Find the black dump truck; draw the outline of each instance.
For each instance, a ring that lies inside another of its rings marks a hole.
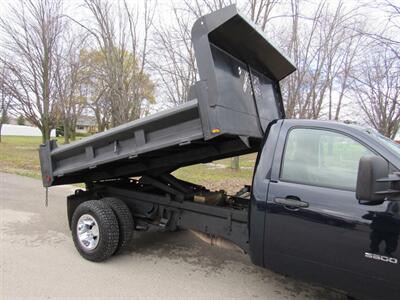
[[[292,276],[344,291],[350,295],[364,299],[400,299],[400,251],[398,246],[400,230],[400,147],[372,130],[336,122],[309,120],[287,120],[285,116],[279,82],[295,70],[293,64],[278,51],[255,26],[238,12],[235,6],[230,6],[199,18],[193,26],[192,37],[200,79],[191,89],[186,104],[131,122],[59,148],[54,140],[40,146],[40,156],[43,184],[46,188],[62,184],[85,183],[86,190],[79,189],[67,198],[68,219],[76,248],[83,257],[92,261],[101,261],[124,249],[131,241],[133,230],[144,230],[156,226],[173,231],[179,228],[194,230],[232,242],[249,254],[253,263]],[[241,155],[258,152],[252,184],[231,195],[176,178],[170,173],[182,167]]]

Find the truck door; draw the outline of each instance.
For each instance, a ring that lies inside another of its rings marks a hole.
[[[264,258],[266,265],[279,270],[284,273],[294,275],[357,293],[357,289],[364,290],[366,286],[374,287],[372,293],[382,294],[391,285],[387,282],[398,282],[400,252],[398,246],[400,228],[399,217],[399,202],[387,202],[372,206],[360,205],[355,197],[355,188],[360,156],[368,154],[375,154],[372,149],[349,134],[321,127],[292,127],[284,124],[275,154],[267,200]],[[371,259],[372,253],[377,254],[379,259]]]

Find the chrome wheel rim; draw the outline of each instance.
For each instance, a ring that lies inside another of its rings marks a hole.
[[[76,229],[79,242],[83,249],[88,251],[92,250],[96,248],[98,244],[100,235],[99,232],[99,228],[97,222],[94,217],[88,214],[84,214],[79,218]]]

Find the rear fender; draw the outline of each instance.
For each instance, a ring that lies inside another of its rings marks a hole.
[[[91,192],[85,191],[79,189],[75,191],[75,194],[67,196],[67,214],[69,227],[71,230],[72,215],[73,217],[74,212],[79,205],[85,201],[94,200],[96,199],[95,195]]]

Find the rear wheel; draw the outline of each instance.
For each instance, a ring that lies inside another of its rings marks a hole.
[[[111,208],[106,204],[97,200],[90,200],[79,205],[74,212],[72,219],[72,235],[75,246],[79,252],[85,259],[96,262],[105,260],[113,254],[118,247],[119,237],[119,230],[117,218]]]
[[[118,246],[115,253],[120,253],[127,249],[132,242],[134,227],[134,221],[131,213],[127,205],[121,200],[117,198],[110,197],[106,197],[100,200],[102,201],[111,207],[117,218],[118,223],[119,227],[119,241]]]

